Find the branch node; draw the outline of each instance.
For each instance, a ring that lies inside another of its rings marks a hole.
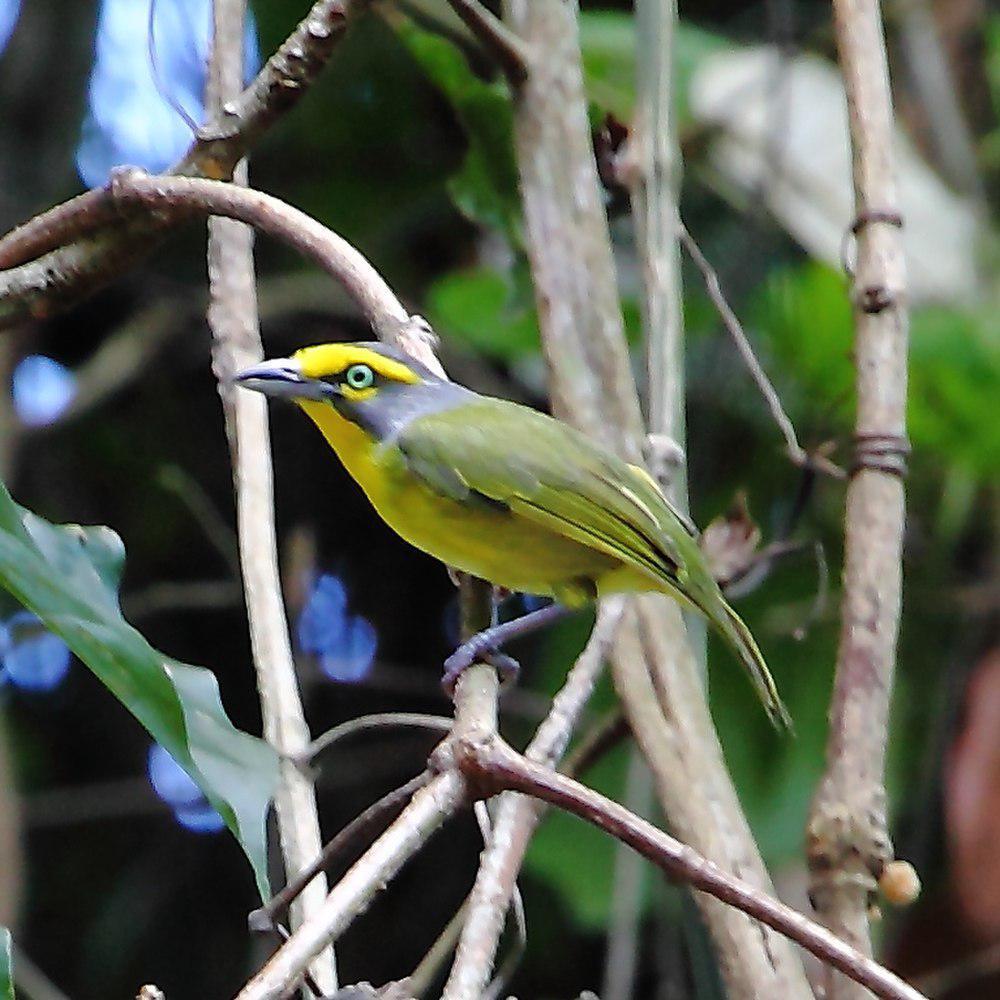
[[[906,477],[908,471],[906,461],[911,452],[911,447],[906,435],[874,433],[858,433],[854,435],[855,449],[854,459],[850,469],[851,476],[864,469],[882,472],[902,478]]]
[[[840,260],[842,269],[849,278],[853,279],[855,263],[849,256],[849,248],[852,237],[857,237],[861,230],[872,224],[882,223],[902,228],[904,224],[901,214],[892,210],[869,209],[859,213],[844,232],[841,242],[840,253]]]

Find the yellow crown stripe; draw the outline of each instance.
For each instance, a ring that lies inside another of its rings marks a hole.
[[[402,383],[413,384],[421,381],[420,376],[405,364],[366,347],[354,344],[324,344],[301,349],[295,353],[294,358],[299,364],[302,375],[308,378],[321,378],[341,373],[352,364],[365,364],[378,374],[390,380]]]

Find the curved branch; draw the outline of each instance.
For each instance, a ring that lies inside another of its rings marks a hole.
[[[13,269],[0,275],[0,329],[30,317],[41,318],[68,308],[136,264],[155,247],[172,221],[152,215],[120,220],[101,214],[105,207],[98,196],[90,191],[19,227],[0,242],[0,267]],[[366,5],[364,0],[319,0],[238,98],[224,103],[218,116],[201,129],[194,143],[168,174],[217,178],[229,176],[238,160],[304,95],[328,60],[355,9]],[[71,218],[77,229],[67,225]]]
[[[712,896],[768,925],[885,1000],[926,1000],[920,992],[813,921],[746,882],[729,874],[690,848],[608,798],[565,775],[515,752],[498,738],[488,743],[465,742],[455,750],[464,773],[480,786],[509,789],[531,795],[579,816],[632,847],[670,876]]]

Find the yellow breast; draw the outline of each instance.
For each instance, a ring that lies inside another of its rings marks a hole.
[[[380,444],[358,426],[343,418],[328,404],[303,401],[299,404],[317,425],[354,480],[360,485],[383,520],[411,545],[454,567],[515,591],[551,595],[572,580],[599,578],[618,565],[615,561],[540,524],[516,516],[499,505],[457,501],[435,492],[401,466]]]

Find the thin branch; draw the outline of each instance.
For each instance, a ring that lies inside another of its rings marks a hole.
[[[511,83],[516,86],[523,82],[527,76],[530,53],[523,41],[506,27],[495,15],[478,0],[447,0],[448,4],[484,47],[496,60]]]
[[[465,801],[465,781],[457,770],[449,770],[438,775],[427,785],[418,791],[398,819],[332,889],[320,910],[294,933],[238,994],[237,1000],[279,1000],[299,980],[315,955],[346,928],[357,915],[365,910],[381,887],[387,885],[407,860],[415,854],[427,840]]]
[[[157,245],[169,222],[151,214],[112,223],[96,196],[89,192],[26,224],[0,243],[0,259],[9,270],[0,272],[0,329],[27,317],[43,317],[68,308],[136,264]],[[235,100],[225,102],[219,113],[203,129],[183,158],[171,170],[172,175],[228,177],[236,163],[309,89],[340,40],[354,7],[365,5],[365,0],[319,0],[249,85]],[[77,229],[63,215],[73,217]]]
[[[474,1000],[481,997],[489,979],[506,914],[528,843],[541,814],[540,802],[517,795],[503,795],[498,804],[491,843],[481,858],[454,964],[443,994],[444,1000]],[[603,666],[623,612],[623,600],[615,598],[604,601],[598,611],[598,620],[585,648],[571,670],[563,687],[553,701],[552,709],[526,750],[527,757],[551,767],[562,757],[571,734]]]
[[[280,777],[274,794],[278,828],[286,879],[292,879],[320,853],[322,845],[314,783],[289,759],[307,747],[309,739],[281,595],[274,516],[273,477],[266,400],[238,390],[231,384],[234,373],[264,357],[258,321],[253,251],[253,229],[229,219],[212,218],[208,226],[209,324],[213,337],[212,366],[219,383],[232,460],[239,546],[253,659],[261,705],[265,738],[279,754]],[[213,0],[213,49],[209,62],[207,104],[218,112],[240,88],[243,72],[243,42],[247,0]],[[312,918],[326,897],[326,878],[320,873],[301,892],[291,914],[293,928]],[[309,972],[325,995],[337,988],[334,951],[328,946],[316,955]],[[246,162],[235,165],[234,184],[246,184]]]
[[[454,724],[450,717],[412,712],[386,712],[372,714],[351,719],[334,727],[317,737],[298,758],[298,763],[305,765],[336,743],[353,737],[359,733],[394,728],[416,728],[443,733],[449,732]]]
[[[878,877],[893,854],[887,828],[884,775],[889,709],[900,615],[905,501],[903,482],[907,447],[905,426],[908,324],[905,306],[905,267],[896,208],[897,193],[893,165],[893,114],[882,22],[877,0],[833,0],[834,25],[848,102],[857,215],[858,258],[853,283],[857,380],[856,455],[846,498],[842,617],[827,748],[826,770],[813,802],[806,833],[812,897],[824,923],[861,951],[871,950],[867,911]],[[863,991],[838,978],[829,992],[839,1000],[863,997]]]
[[[498,738],[490,743],[465,743],[457,750],[464,770],[471,778],[490,786],[512,788],[571,812],[626,843],[671,876],[738,909],[781,933],[885,1000],[925,1000],[917,990],[810,919],[740,879],[733,877],[688,847],[608,798],[568,777],[516,753]]]
[[[678,219],[677,224],[680,240],[702,275],[706,290],[723,323],[771,413],[773,419],[784,439],[789,457],[794,464],[800,467],[811,466],[836,478],[845,478],[845,472],[822,454],[809,454],[800,445],[793,424],[784,409],[780,397],[759,361],[740,321],[726,298],[717,272],[705,256],[685,225]]]
[[[248,921],[251,931],[262,932],[273,930],[276,921],[319,873],[328,870],[334,861],[363,841],[374,839],[373,830],[383,829],[396,819],[416,792],[431,780],[431,772],[425,771],[383,796],[352,820],[331,839],[316,858],[267,903],[249,914]]]

